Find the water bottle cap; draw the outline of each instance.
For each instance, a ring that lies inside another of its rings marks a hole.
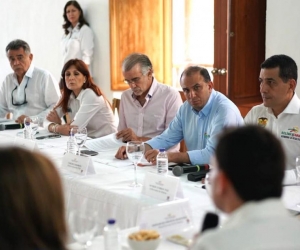
[[[114,219],[108,219],[107,223],[111,225],[115,224],[116,220]]]
[[[159,149],[160,152],[164,152],[165,150],[165,148],[163,148]]]

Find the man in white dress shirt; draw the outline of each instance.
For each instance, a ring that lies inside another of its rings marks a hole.
[[[256,125],[250,125],[234,129],[227,129],[219,138],[214,157],[211,163],[213,167],[209,175],[209,192],[217,208],[228,214],[228,219],[220,228],[207,230],[197,238],[190,250],[238,250],[242,249],[253,250],[272,250],[279,249],[292,250],[300,249],[300,221],[291,215],[284,206],[280,198],[282,193],[282,182],[284,174],[285,164],[285,156],[280,142],[271,132]]]
[[[297,66],[294,60],[290,57],[286,55],[274,55],[262,62],[259,79],[261,96],[262,94],[263,103],[252,108],[246,116],[244,120],[246,124],[256,124],[265,128],[271,131],[279,138],[284,148],[287,160],[284,184],[294,184],[296,180],[295,167],[296,158],[300,153],[300,100],[295,91],[297,83],[297,78],[298,74],[297,70]]]
[[[48,112],[54,107],[59,98],[59,90],[58,85],[55,79],[48,71],[35,67],[32,62],[33,56],[31,53],[29,45],[24,40],[17,39],[9,43],[6,48],[6,52],[10,65],[14,72],[6,76],[5,80],[0,87],[0,118],[4,118],[8,112],[13,114],[13,119],[18,123],[23,123],[25,117],[30,116],[36,116],[45,117]]]

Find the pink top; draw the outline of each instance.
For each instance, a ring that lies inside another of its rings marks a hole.
[[[121,97],[119,119],[118,132],[126,128],[132,128],[138,137],[148,137],[152,138],[162,133],[168,126],[171,121],[175,116],[182,103],[181,97],[178,91],[171,87],[157,82],[158,81],[154,78],[146,99],[146,101],[143,107],[136,99],[131,89],[129,89],[123,92]]]

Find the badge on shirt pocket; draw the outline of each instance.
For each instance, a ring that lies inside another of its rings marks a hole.
[[[262,127],[266,127],[268,120],[268,118],[264,117],[259,117],[258,119],[258,123],[257,124]]]

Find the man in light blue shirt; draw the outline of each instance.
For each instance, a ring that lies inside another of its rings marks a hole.
[[[168,149],[179,142],[184,139],[188,152],[168,152],[168,158],[169,162],[199,164],[209,164],[210,158],[214,153],[218,134],[222,131],[224,127],[231,126],[240,126],[244,124],[243,119],[236,105],[220,92],[215,91],[208,71],[204,68],[196,66],[190,66],[181,74],[180,83],[187,100],[181,107],[167,129],[160,135],[153,138],[145,143],[145,157],[149,162],[156,163],[156,156],[158,153],[158,149],[163,148]]]

